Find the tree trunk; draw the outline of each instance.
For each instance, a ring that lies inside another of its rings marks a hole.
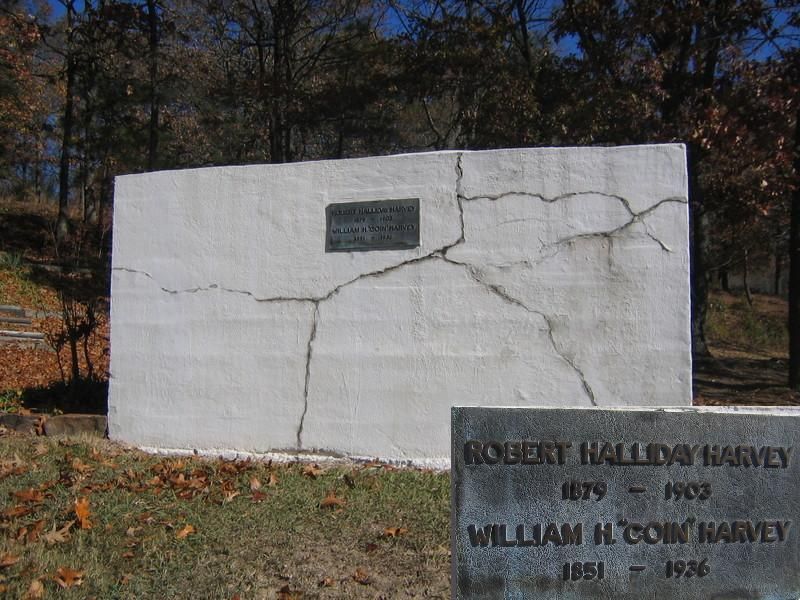
[[[689,216],[690,220],[691,320],[691,337],[693,357],[704,357],[711,356],[706,342],[704,328],[707,311],[708,291],[708,283],[706,267],[707,241],[703,203],[702,190],[698,180],[698,159],[696,149],[690,146],[688,151],[690,206]]]
[[[782,273],[782,257],[780,251],[776,249],[774,259],[774,280],[773,291],[774,295],[779,296],[780,294],[780,284]]]
[[[148,157],[147,168],[149,172],[156,169],[157,162],[159,135],[159,109],[160,99],[158,93],[158,46],[159,42],[158,27],[158,15],[156,9],[156,0],[147,0],[149,33],[148,40],[149,45],[150,113],[149,118]]]
[[[747,249],[745,249],[743,255],[743,285],[746,298],[748,304],[752,309],[753,305],[753,299],[749,284],[749,253]]]
[[[59,169],[59,208],[56,226],[56,239],[58,243],[63,242],[69,232],[68,208],[70,175],[70,157],[72,141],[72,131],[74,118],[73,113],[73,97],[74,93],[76,64],[71,45],[74,7],[72,2],[68,2],[66,8],[68,38],[66,52],[66,82],[61,151]]]
[[[729,273],[727,267],[721,267],[719,271],[719,276],[721,289],[726,292],[730,292],[729,281]]]
[[[789,291],[789,317],[788,321],[789,333],[789,387],[800,392],[800,187],[795,186],[792,197],[790,224],[789,256],[790,262]],[[793,161],[795,181],[800,177],[800,107],[796,112],[794,159]]]

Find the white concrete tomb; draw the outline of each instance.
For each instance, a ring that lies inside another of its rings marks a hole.
[[[110,437],[144,447],[222,452],[301,451],[429,462],[448,458],[450,406],[662,406],[691,404],[690,322],[686,159],[681,144],[609,148],[564,148],[432,153],[278,165],[209,168],[125,176],[116,180],[113,251],[111,367],[109,427]],[[326,253],[325,206],[332,203],[419,198],[419,247],[410,249]]]

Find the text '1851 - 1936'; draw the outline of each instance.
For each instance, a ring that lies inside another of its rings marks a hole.
[[[795,523],[800,514],[796,493],[800,477],[794,455],[800,417],[696,411],[622,411],[542,409],[454,408],[452,425],[453,583],[455,598],[713,598],[800,598],[800,557]]]

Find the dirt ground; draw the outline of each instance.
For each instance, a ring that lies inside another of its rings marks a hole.
[[[787,386],[788,376],[788,352],[785,325],[787,317],[787,303],[783,298],[755,294],[753,307],[749,307],[742,295],[716,291],[711,294],[707,339],[711,357],[695,357],[693,368],[694,405],[796,406],[800,404],[800,393],[791,391]]]

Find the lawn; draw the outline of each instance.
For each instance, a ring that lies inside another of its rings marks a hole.
[[[0,517],[0,589],[10,598],[240,598],[445,598],[449,596],[449,479],[446,474],[371,464],[326,466],[152,456],[99,439],[59,439],[5,435],[0,444],[0,497],[7,501]]]

